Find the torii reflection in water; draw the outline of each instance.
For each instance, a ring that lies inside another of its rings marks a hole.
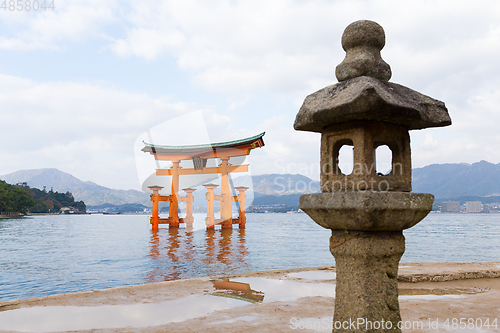
[[[157,282],[196,277],[222,275],[240,271],[250,265],[245,261],[249,251],[246,246],[246,240],[245,229],[200,230],[193,232],[183,228],[161,228],[151,230],[150,248],[148,256],[152,259],[152,266],[146,282]]]

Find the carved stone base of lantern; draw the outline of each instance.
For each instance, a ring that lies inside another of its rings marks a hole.
[[[399,261],[405,250],[405,244],[402,230],[412,227],[420,221],[431,211],[434,198],[432,194],[401,192],[393,192],[349,191],[351,192],[310,194],[301,196],[299,207],[321,226],[333,230],[330,242],[330,250],[336,261],[337,280],[333,332],[402,332],[396,329],[400,316],[398,298],[397,273]]]
[[[405,250],[405,241],[401,231],[374,232],[356,231],[332,230],[332,235],[330,239],[330,250],[336,261],[336,289],[333,332],[402,332],[396,327],[401,320],[398,298],[397,274],[399,261]],[[354,326],[349,324],[355,322]],[[346,324],[341,327],[342,322]]]

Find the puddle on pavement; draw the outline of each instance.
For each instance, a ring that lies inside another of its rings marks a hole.
[[[224,280],[212,283],[214,287],[217,291],[210,294],[216,296],[227,297],[244,301],[254,303],[262,302],[264,298],[264,293],[251,289],[249,283],[238,282],[236,281],[231,281],[228,279],[224,279]]]
[[[146,303],[122,305],[84,306],[54,306],[22,308],[0,312],[0,327],[4,330],[23,332],[55,332],[75,330],[108,329],[126,327],[142,327],[163,325],[174,322],[179,322],[207,315],[215,311],[229,309],[254,303],[266,303],[280,301],[289,302],[304,297],[319,296],[335,298],[335,284],[319,282],[313,283],[282,279],[272,279],[256,277],[221,280],[214,283],[215,291],[210,294],[194,295],[160,303]],[[430,289],[403,289],[399,289],[400,299],[438,299],[444,297],[461,297],[465,295],[482,293],[489,290],[468,288]],[[311,271],[312,275],[291,273],[291,277],[309,279],[331,279],[333,272],[318,272],[323,273],[319,275]],[[237,321],[251,321],[255,319],[252,315],[215,323],[221,324]]]
[[[215,293],[195,295],[160,303],[146,303],[122,305],[84,306],[55,306],[19,308],[0,312],[0,327],[4,330],[8,330],[20,332],[53,332],[98,329],[108,329],[126,327],[142,327],[163,325],[174,322],[179,322],[207,315],[215,311],[229,309],[254,303],[280,301],[293,301],[302,297],[311,296],[320,296],[335,297],[335,285],[330,283],[309,283],[287,280],[269,279],[256,277],[254,278],[239,278],[232,281],[225,280],[214,283]],[[250,320],[248,316],[237,320]]]
[[[296,278],[312,280],[335,280],[336,278],[336,273],[331,271],[302,271],[300,272],[288,273],[287,276],[292,278]]]
[[[231,281],[227,280],[219,281],[227,285],[214,284],[218,291],[212,295],[231,297],[238,296],[249,299],[250,298],[256,302],[263,302],[265,303],[279,301],[294,301],[303,297],[316,296],[335,297],[335,284],[331,283],[308,283],[296,281],[280,279],[271,279],[257,277],[237,278]]]
[[[53,332],[96,329],[106,329],[126,327],[142,327],[164,325],[173,322],[179,322],[207,315],[215,311],[228,309],[249,304],[240,300],[228,298],[216,297],[208,295],[194,295],[183,298],[160,303],[145,303],[125,305],[79,306],[53,306],[22,308],[0,312],[0,327],[4,330],[23,332]]]

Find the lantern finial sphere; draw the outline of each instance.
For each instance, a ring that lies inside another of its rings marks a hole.
[[[385,34],[383,28],[375,22],[367,20],[362,20],[351,23],[345,30],[342,36],[342,47],[346,52],[346,56],[342,63],[337,66],[336,71],[336,76],[339,82],[362,76],[369,76],[384,81],[388,81],[392,75],[390,67],[381,57],[380,52],[385,44]]]

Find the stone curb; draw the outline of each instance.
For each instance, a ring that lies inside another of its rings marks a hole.
[[[443,274],[408,274],[398,275],[398,282],[408,282],[412,283],[425,282],[441,282],[457,280],[473,279],[490,278],[500,278],[500,270],[498,271],[480,271],[466,272]]]

